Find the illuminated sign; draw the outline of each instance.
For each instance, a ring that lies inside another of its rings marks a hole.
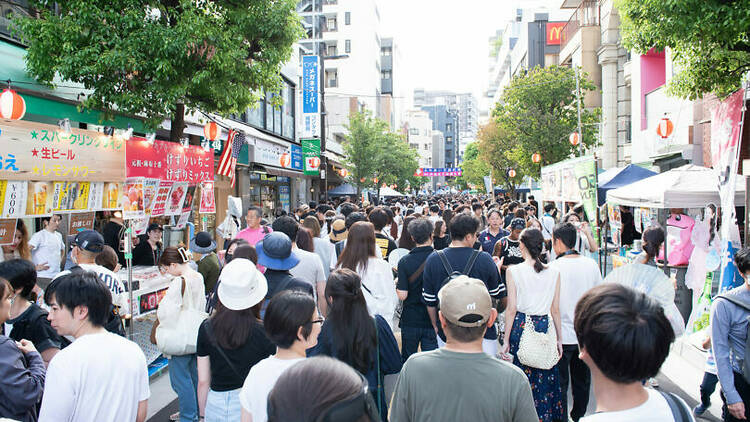
[[[566,22],[547,22],[546,27],[546,45],[561,45],[561,34]]]

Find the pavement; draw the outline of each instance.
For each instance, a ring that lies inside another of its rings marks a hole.
[[[699,393],[699,386],[703,377],[703,366],[705,362],[705,354],[697,347],[695,338],[683,337],[676,341],[657,378],[660,390],[671,392],[679,396],[692,408],[698,404],[700,398]],[[168,375],[166,371],[151,382],[151,396],[149,403],[148,422],[169,422],[169,416],[178,410],[176,395],[171,388]],[[721,399],[719,395],[719,385],[711,398],[712,407],[700,418],[696,418],[697,422],[704,421],[721,422]],[[392,392],[397,375],[386,376],[386,393]],[[596,403],[592,387],[587,414],[595,413]],[[568,403],[572,404],[572,398],[569,393]]]

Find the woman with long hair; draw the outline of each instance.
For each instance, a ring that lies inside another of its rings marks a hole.
[[[378,406],[383,421],[387,421],[387,409],[385,393],[383,387],[383,377],[387,374],[397,373],[401,368],[401,358],[397,343],[387,322],[382,316],[376,315],[374,319],[369,313],[359,275],[350,269],[344,268],[333,271],[326,284],[325,294],[328,305],[328,315],[321,329],[317,346],[311,350],[310,356],[323,355],[334,357],[348,364],[365,376]]]
[[[444,209],[442,215],[442,219],[445,223],[446,227],[447,230],[450,226],[450,223],[454,215],[454,212],[449,208]]]
[[[643,264],[654,266],[656,266],[656,258],[659,254],[665,239],[665,234],[663,228],[656,226],[650,226],[642,233],[642,245],[643,253],[638,257],[637,262]]]
[[[29,234],[24,222],[20,219],[18,219],[16,225],[16,229],[13,242],[10,245],[2,246],[2,255],[5,260],[16,259],[20,258],[26,260],[31,261],[31,253],[29,243]]]
[[[417,246],[408,231],[408,226],[411,222],[417,218],[412,215],[409,215],[403,219],[403,227],[401,231],[401,235],[398,241],[398,248],[410,250]]]
[[[530,329],[539,332],[546,332],[552,328],[556,334],[558,360],[562,353],[562,338],[559,303],[560,299],[560,271],[544,264],[541,259],[544,240],[541,230],[529,228],[520,233],[520,247],[524,261],[507,269],[506,285],[508,293],[505,314],[505,332],[502,351],[504,358],[510,353],[513,357],[513,363],[524,371],[530,383],[538,416],[541,422],[564,420],[565,410],[562,404],[562,393],[559,378],[559,371],[557,365],[548,370],[522,364],[518,357],[520,343],[523,332]],[[529,321],[533,322],[533,327],[525,326]]]
[[[189,296],[194,310],[203,311],[206,307],[205,287],[202,275],[190,267],[190,254],[185,247],[168,247],[163,251],[159,261],[159,269],[163,274],[173,277],[166,293],[159,304],[157,312],[157,317],[160,324],[168,325],[175,324]],[[179,413],[170,417],[171,420],[178,420],[182,422],[193,422],[198,420],[199,414],[197,395],[198,376],[197,371],[197,358],[195,352],[183,355],[175,355],[169,356],[169,375],[172,388],[177,393],[179,406]]]
[[[331,262],[335,251],[335,247],[331,242],[328,235],[321,236],[321,227],[318,219],[312,215],[304,218],[301,226],[311,231],[313,246],[314,244],[314,250],[309,252],[315,252],[320,258],[322,262],[326,279],[330,273]],[[302,248],[299,244],[299,236],[298,239],[298,247]]]
[[[361,221],[353,224],[349,230],[346,245],[337,263],[337,268],[346,268],[357,273],[361,279],[363,289],[368,309],[371,315],[380,315],[387,321],[391,322],[398,301],[391,267],[389,263],[381,258],[376,247],[374,225],[368,222]]]
[[[197,389],[200,414],[205,416],[205,422],[240,421],[240,391],[251,368],[257,363],[274,353],[275,348],[266,335],[260,317],[260,310],[268,288],[264,277],[249,259],[235,259],[225,266],[220,275],[220,283],[217,289],[218,299],[214,314],[202,323],[198,331],[197,348],[198,385]]]
[[[310,232],[306,227],[300,226],[297,234],[296,243],[297,247],[302,250],[309,252],[314,253],[314,247],[313,238]]]
[[[447,224],[443,220],[439,219],[435,222],[433,236],[433,245],[435,250],[441,250],[447,248],[451,243],[451,239],[450,235],[447,231]]]

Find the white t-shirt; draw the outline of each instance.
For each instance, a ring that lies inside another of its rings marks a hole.
[[[100,279],[108,288],[112,295],[113,304],[119,307],[119,314],[124,315],[130,313],[129,305],[129,295],[123,282],[117,274],[106,268],[97,264],[83,263],[77,265],[85,271],[95,272]],[[71,272],[67,270],[58,273],[54,278],[58,278]]]
[[[38,422],[67,422],[135,421],[139,402],[148,399],[150,394],[146,359],[139,346],[123,337],[107,332],[84,335],[62,350],[51,360],[46,374],[45,389]]]
[[[554,229],[555,223],[554,218],[548,215],[543,215],[540,221],[542,228],[542,232],[544,240],[548,240],[552,239],[552,234]]]
[[[361,278],[362,288],[363,294],[366,300],[368,310],[371,315],[380,315],[387,321],[391,322],[398,300],[391,265],[386,261],[380,258],[370,257],[365,272],[361,268],[357,271]]]
[[[285,360],[278,359],[274,356],[270,356],[254,365],[249,372],[239,395],[240,405],[248,412],[252,415],[253,422],[267,422],[267,399],[277,380],[285,370],[304,359],[304,358]]]
[[[32,260],[35,265],[45,264],[50,267],[46,270],[41,270],[37,272],[38,277],[47,278],[54,278],[60,271],[60,267],[62,255],[61,254],[65,246],[61,233],[57,232],[51,232],[45,229],[33,234],[29,242],[32,249]]]
[[[560,306],[562,337],[562,343],[568,345],[578,344],[576,335],[573,324],[575,307],[578,301],[584,293],[603,281],[597,264],[593,259],[579,255],[574,255],[557,259],[551,263],[551,266],[558,269],[560,273]]]
[[[516,287],[517,305],[517,311],[522,312],[528,315],[548,315],[554,298],[555,288],[560,271],[553,267],[549,266],[540,272],[536,272],[533,266],[525,263],[509,266],[507,271],[511,273]]]
[[[637,407],[626,410],[620,411],[596,413],[582,418],[580,422],[631,422],[635,421],[642,422],[670,422],[674,421],[674,417],[666,400],[659,392],[652,389],[647,389],[649,397],[646,402]],[[678,397],[679,402],[685,409],[691,421],[694,421],[691,409],[687,406],[683,400]]]

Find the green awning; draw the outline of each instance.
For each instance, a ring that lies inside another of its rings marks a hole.
[[[24,48],[8,42],[0,41],[0,57],[4,57],[0,65],[0,81],[10,80],[12,85],[23,97],[26,103],[26,113],[24,120],[36,121],[45,123],[54,124],[60,119],[67,118],[74,122],[81,122],[89,124],[111,126],[122,129],[126,128],[129,124],[137,132],[145,132],[143,121],[137,118],[116,114],[113,120],[103,120],[103,113],[95,110],[84,110],[80,113],[77,108],[79,94],[88,94],[92,90],[86,90],[81,84],[57,79],[54,82],[57,88],[52,89],[39,83],[27,73],[24,58],[27,52]]]

